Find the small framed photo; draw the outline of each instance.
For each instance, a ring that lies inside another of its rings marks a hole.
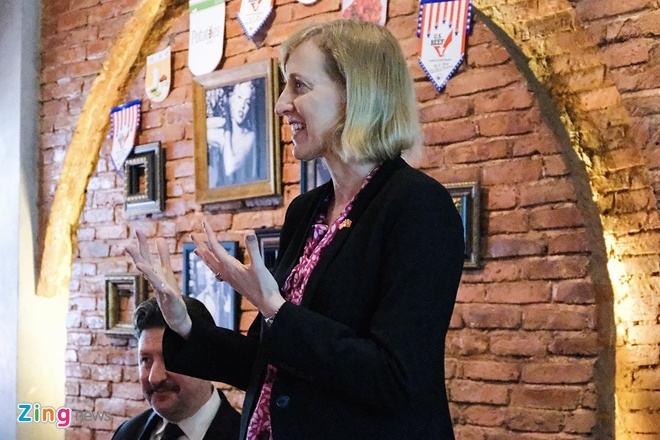
[[[258,241],[260,251],[266,267],[272,274],[279,251],[279,245],[280,229],[274,228],[265,228],[254,230]]]
[[[105,318],[105,332],[112,335],[133,335],[133,314],[137,306],[142,302],[146,300],[148,295],[146,279],[141,274],[135,273],[121,273],[117,274],[109,274],[105,276],[105,299],[106,303]]]
[[[196,247],[195,243],[183,243],[183,259],[182,290],[183,294],[197,299],[203,303],[212,315],[217,326],[233,330],[238,330],[238,306],[239,302],[235,290],[226,282],[217,280],[212,272],[206,265],[203,260],[194,253]],[[235,257],[237,256],[238,243],[234,241],[224,241],[220,243],[229,254]]]
[[[165,177],[164,157],[160,141],[136,146],[131,154],[124,163],[124,182],[125,210],[128,214],[137,215],[164,211],[165,193]]]
[[[311,161],[301,161],[301,172],[300,183],[301,193],[304,193],[321,185],[327,182],[331,179],[329,171],[324,162],[320,157]]]
[[[480,232],[480,190],[478,182],[463,182],[459,183],[454,183],[444,184],[445,188],[448,190],[461,217],[464,229],[465,249],[465,257],[464,268],[479,268],[481,263],[480,258],[480,248],[479,244]]]
[[[279,72],[275,58],[197,76],[194,80],[193,99],[193,112],[196,201],[202,205],[220,202],[281,194],[280,120],[274,113],[275,102],[279,93]]]

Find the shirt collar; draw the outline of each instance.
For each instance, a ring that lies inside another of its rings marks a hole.
[[[214,389],[211,396],[204,405],[203,405],[191,416],[180,421],[178,425],[187,437],[190,440],[203,440],[204,437],[216,414],[219,409],[221,402],[218,391]],[[161,435],[166,425],[164,418],[155,433],[157,435]]]

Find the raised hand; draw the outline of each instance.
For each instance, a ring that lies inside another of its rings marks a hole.
[[[166,322],[171,329],[186,339],[189,334],[192,326],[192,322],[188,314],[179,286],[172,269],[169,252],[166,241],[162,238],[155,239],[160,262],[155,262],[152,258],[146,238],[141,232],[137,231],[138,247],[130,245],[125,248],[135,263],[138,270],[142,273],[153,288],[157,300]]]
[[[264,264],[263,259],[260,253],[256,237],[252,235],[247,236],[245,242],[248,254],[250,258],[250,264],[245,265],[230,255],[226,251],[218,242],[214,233],[208,225],[203,223],[206,236],[206,241],[193,234],[192,238],[196,245],[195,253],[202,259],[219,280],[226,281],[238,292],[256,306],[265,317],[272,317],[285,301],[279,291],[279,286]]]

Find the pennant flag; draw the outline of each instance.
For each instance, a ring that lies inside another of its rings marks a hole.
[[[248,39],[252,39],[260,29],[269,17],[273,10],[273,0],[242,0],[238,16],[238,19],[241,26]]]
[[[381,26],[385,24],[387,12],[387,0],[342,0],[342,11],[341,16],[345,19],[352,19],[377,23],[381,25]]]
[[[161,102],[167,97],[170,91],[171,79],[171,48],[169,45],[166,49],[148,56],[147,61],[145,83],[145,89],[148,98],[154,102]]]
[[[471,0],[421,0],[417,31],[417,35],[419,39],[419,64],[439,92],[445,87],[446,83],[458,68],[464,59],[466,39],[470,29],[471,11]]]
[[[110,113],[111,121],[111,130],[113,141],[111,152],[111,158],[117,172],[122,173],[124,162],[134,147],[137,131],[140,121],[141,100],[135,100],[113,108]]]
[[[188,62],[190,71],[196,76],[214,71],[222,58],[224,47],[225,19],[226,7],[225,0],[189,0],[190,21]]]

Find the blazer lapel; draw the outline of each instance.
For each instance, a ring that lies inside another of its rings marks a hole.
[[[152,433],[156,428],[158,424],[162,419],[156,412],[152,410],[151,414],[148,419],[142,431],[138,437],[138,440],[149,440]]]
[[[349,220],[347,227],[340,227],[335,236],[325,249],[321,250],[321,255],[317,264],[310,276],[306,286],[302,301],[302,305],[307,307],[311,304],[319,282],[322,280],[323,275],[354,229],[356,224],[368,207],[397,169],[406,164],[400,157],[396,159],[385,161],[378,170],[369,182],[357,196],[349,213],[346,219]]]

